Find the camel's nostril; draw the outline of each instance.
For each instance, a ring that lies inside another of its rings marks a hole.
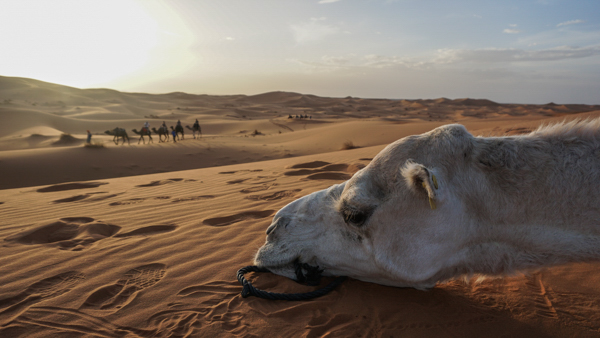
[[[276,227],[279,226],[287,227],[290,221],[290,219],[286,217],[279,217],[269,226],[266,232],[267,236],[268,235],[275,230]]]

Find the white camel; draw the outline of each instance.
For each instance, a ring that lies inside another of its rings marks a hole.
[[[296,200],[278,211],[267,231],[266,242],[255,255],[255,264],[287,277],[295,278],[293,262],[297,260],[324,269],[324,275],[346,275],[360,280],[398,287],[431,288],[437,283],[461,276],[488,275],[506,275],[516,272],[572,262],[600,260],[600,119],[585,121],[577,121],[542,127],[528,135],[505,137],[473,137],[462,125],[446,125],[424,134],[406,137],[389,145],[376,156],[370,164],[347,181]]]

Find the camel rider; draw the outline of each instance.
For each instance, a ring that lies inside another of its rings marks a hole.
[[[168,133],[168,129],[164,120],[163,123],[161,127],[162,127],[166,128],[163,130],[166,130]]]
[[[193,127],[195,129],[199,129],[200,125],[199,124],[198,119],[196,119],[194,124]]]
[[[180,120],[178,120],[177,123],[177,129],[182,128],[182,126]]]
[[[144,124],[143,128],[142,129],[142,134],[149,132],[150,128],[150,125],[148,121],[147,120]]]

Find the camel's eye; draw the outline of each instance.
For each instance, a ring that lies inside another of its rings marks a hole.
[[[350,208],[346,206],[346,207],[342,209],[342,215],[344,219],[345,223],[355,226],[359,227],[363,225],[365,223],[369,216],[370,212],[366,212]]]
[[[351,212],[344,215],[345,217],[345,222],[349,224],[351,224],[355,226],[359,226],[363,225],[367,218],[366,214],[362,212]]]
[[[350,204],[346,201],[342,201],[338,206],[339,212],[343,219],[346,224],[358,227],[363,226],[367,221],[374,211],[376,207],[369,207],[362,205],[359,207]]]

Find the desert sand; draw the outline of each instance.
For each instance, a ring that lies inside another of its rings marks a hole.
[[[239,268],[252,264],[253,255],[264,242],[266,229],[276,211],[294,199],[343,181],[365,165],[387,144],[407,135],[421,133],[447,123],[462,123],[475,135],[511,135],[528,132],[542,124],[577,118],[600,117],[600,106],[549,103],[544,105],[502,104],[483,99],[396,100],[353,98],[329,98],[280,91],[258,95],[211,96],[176,93],[158,95],[119,92],[107,89],[76,89],[29,79],[0,77],[0,287],[0,337],[324,337],[518,337],[596,337],[600,335],[600,263],[571,264],[507,277],[472,281],[457,280],[441,283],[429,291],[389,287],[349,279],[325,297],[303,302],[269,301],[252,297],[242,299],[235,275]],[[157,135],[141,144],[132,129],[140,130],[146,120],[157,129],[161,123],[191,125],[198,118],[204,134],[195,140],[187,128],[183,141],[160,143]],[[255,287],[272,292],[304,292],[316,289],[270,273],[246,274]],[[104,131],[118,127],[127,129],[131,144],[116,145]],[[85,146],[86,130],[91,131],[93,146]],[[322,286],[333,279],[324,277]]]

